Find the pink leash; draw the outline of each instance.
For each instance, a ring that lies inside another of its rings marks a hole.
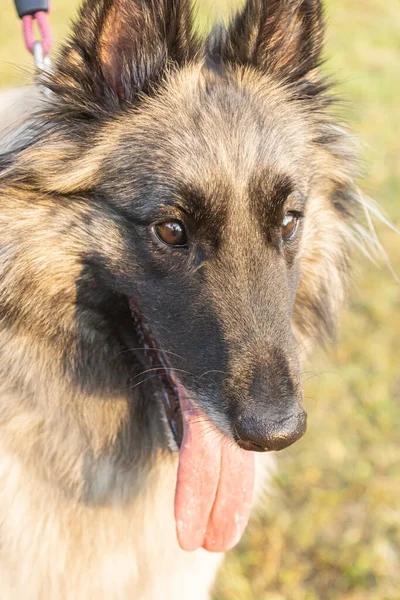
[[[24,38],[25,44],[29,52],[33,54],[34,52],[35,38],[33,30],[33,21],[36,20],[39,30],[41,38],[40,41],[42,45],[43,56],[47,56],[50,52],[52,47],[52,34],[47,12],[39,11],[32,15],[26,15],[22,17],[23,36]]]

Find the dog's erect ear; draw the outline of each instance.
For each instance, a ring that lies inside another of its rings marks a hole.
[[[189,0],[87,0],[81,10],[70,40],[63,49],[54,71],[46,85],[64,99],[91,113],[98,111],[112,112],[135,100],[138,93],[147,92],[159,81],[168,65],[182,65],[193,57],[197,51],[198,43],[192,33],[191,9]]]
[[[227,31],[217,30],[211,34],[209,42],[210,57],[214,60],[220,60],[243,65],[250,65],[266,73],[273,74],[288,82],[298,81],[318,66],[319,62],[324,30],[321,4],[320,0],[248,0],[242,12],[235,17]]]

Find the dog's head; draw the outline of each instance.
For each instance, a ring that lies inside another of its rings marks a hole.
[[[332,126],[324,111],[330,102],[319,67],[323,25],[320,0],[250,0],[228,28],[218,27],[204,43],[193,32],[187,0],[88,0],[72,35],[46,85],[54,92],[47,115],[50,124],[21,155],[20,173],[26,167],[41,191],[86,202],[90,216],[84,224],[87,249],[83,261],[85,270],[97,272],[102,284],[126,302],[118,334],[123,340],[127,329],[126,307],[129,301],[132,329],[128,336],[144,371],[161,369],[165,409],[178,443],[182,434],[178,398],[189,414],[194,411],[245,450],[274,450],[284,448],[301,437],[306,429],[299,368],[299,345],[331,331],[342,299],[348,252],[347,222],[354,206],[352,170],[341,130]],[[112,244],[96,224],[96,215],[109,215],[116,233]]]

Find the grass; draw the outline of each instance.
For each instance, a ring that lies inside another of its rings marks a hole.
[[[400,287],[386,269],[379,269],[361,259],[354,273],[350,306],[342,318],[338,345],[326,352],[318,351],[306,376],[305,391],[310,427],[305,438],[279,456],[279,467],[274,488],[261,513],[252,523],[239,547],[229,554],[215,589],[214,600],[399,600],[400,594],[400,406]],[[400,153],[398,140],[400,83],[400,12],[397,0],[329,0],[327,4],[328,28],[327,69],[336,73],[341,82],[340,92],[348,101],[343,110],[353,130],[364,142],[365,173],[362,188],[381,204],[396,225],[400,226]],[[16,86],[28,81],[25,69],[30,67],[30,59],[23,49],[18,25],[9,0],[2,10],[0,53],[0,86]],[[66,33],[67,18],[76,2],[53,0],[53,29],[58,40]],[[379,233],[395,269],[400,276],[400,238],[387,228],[379,227]],[[224,10],[230,2],[220,2],[216,5]]]

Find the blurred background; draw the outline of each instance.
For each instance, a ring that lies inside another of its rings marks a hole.
[[[400,600],[400,286],[385,267],[376,267],[358,255],[353,276],[351,299],[341,321],[336,346],[316,352],[304,375],[306,403],[309,416],[309,431],[301,441],[279,455],[275,484],[260,513],[253,521],[239,547],[229,554],[217,582],[213,600]],[[362,189],[379,203],[395,225],[400,226],[400,0],[329,0],[325,2],[328,25],[325,69],[339,81],[338,92],[345,100],[340,110],[352,130],[362,141],[363,172]],[[1,0],[0,43],[0,88],[21,87],[31,80],[32,62],[23,45],[20,22],[16,16],[12,0]],[[78,4],[78,0],[52,0],[51,23],[56,42],[62,40]],[[215,18],[229,13],[240,3],[236,0],[199,0],[198,21],[200,27],[205,30]],[[400,236],[380,225],[378,232],[396,273],[400,278]]]

